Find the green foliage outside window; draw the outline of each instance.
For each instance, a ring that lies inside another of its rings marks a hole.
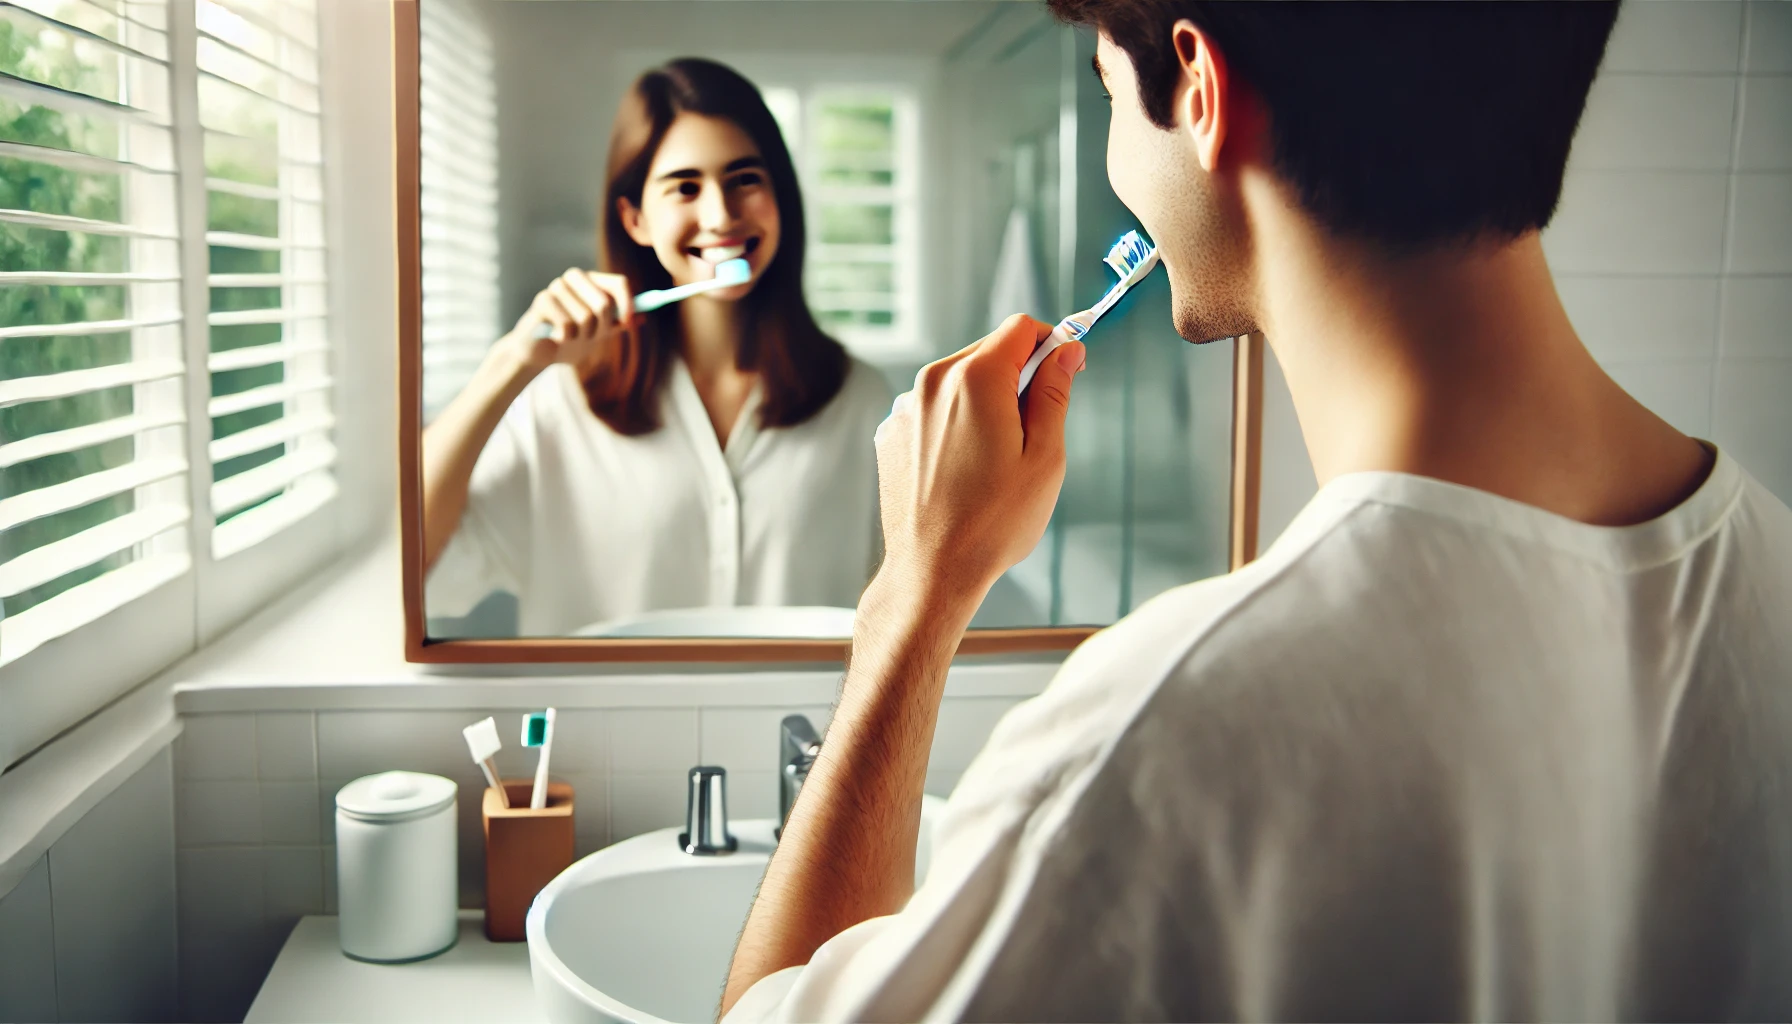
[[[119,222],[126,214],[123,172],[99,173],[14,157],[0,157],[0,208]],[[121,57],[72,48],[66,34],[19,19],[0,18],[0,74],[101,98],[117,98]],[[202,89],[202,120],[209,126],[225,126],[233,135],[206,132],[206,175],[262,186],[278,183],[277,124],[271,110],[241,89]],[[128,238],[0,223],[0,271],[131,272]],[[0,285],[0,327],[15,327],[130,318],[128,287],[33,285]],[[120,157],[121,135],[111,120],[0,98],[0,141],[111,158]],[[0,338],[0,380],[96,368],[132,361],[132,334],[126,331],[108,334]],[[110,420],[133,413],[133,389],[128,386],[0,408],[0,444]],[[21,494],[129,464],[135,456],[135,440],[129,437],[0,468],[0,497]],[[0,563],[135,510],[134,494],[128,492],[30,521],[0,533]],[[215,191],[208,193],[207,230],[266,236],[279,233],[279,200]],[[5,616],[18,613],[132,560],[126,550],[3,601]],[[212,246],[211,273],[279,273],[280,251]],[[210,290],[212,312],[279,308],[280,287],[221,287]],[[220,325],[210,331],[213,352],[281,341],[282,324]],[[211,392],[219,396],[283,381],[284,366],[275,364],[213,374]],[[277,420],[285,409],[277,404],[212,419],[211,437],[221,437]],[[214,479],[223,479],[278,458],[286,447],[278,445],[214,466]],[[91,9],[71,4],[68,13],[78,15]]]
[[[117,175],[85,173],[40,162],[0,158],[0,207],[116,222],[122,214],[122,183]],[[0,224],[0,271],[120,272],[127,270],[127,245],[121,237]],[[0,288],[0,327],[117,319],[126,316],[127,289],[119,286],[20,285]],[[82,370],[131,360],[130,333],[10,338],[0,341],[0,379]],[[111,155],[117,152],[116,130],[108,123],[0,98],[0,140],[68,151]],[[37,36],[12,21],[0,21],[0,72],[77,92],[96,92],[110,85],[106,69],[83,64],[68,48],[39,45]],[[132,388],[124,387],[0,408],[0,443],[112,419],[132,413]],[[129,463],[134,455],[134,440],[127,438],[0,468],[0,495],[19,494]],[[30,521],[0,534],[0,562],[132,511],[133,494],[127,493]],[[126,551],[4,600],[4,612],[11,616],[131,560]]]

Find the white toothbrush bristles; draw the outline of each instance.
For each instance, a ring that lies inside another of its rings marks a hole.
[[[1146,274],[1155,263],[1156,250],[1135,231],[1129,231],[1113,245],[1104,259],[1105,263],[1114,270],[1121,282],[1128,283],[1130,276]]]

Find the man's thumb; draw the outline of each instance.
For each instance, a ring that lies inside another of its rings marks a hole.
[[[1064,424],[1074,375],[1084,366],[1086,350],[1082,343],[1073,341],[1063,345],[1041,362],[1028,388],[1024,427],[1026,449],[1030,451],[1042,445],[1062,448]]]

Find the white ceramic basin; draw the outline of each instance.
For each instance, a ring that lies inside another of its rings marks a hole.
[[[552,1024],[608,1024],[612,1022],[707,1022],[714,1021],[732,951],[774,846],[771,819],[752,819],[731,823],[740,848],[733,854],[699,857],[678,850],[676,827],[627,839],[576,862],[541,891],[527,916],[526,929],[534,989],[540,1009]],[[928,867],[931,831],[944,802],[930,795],[924,799],[917,863],[917,885]]]

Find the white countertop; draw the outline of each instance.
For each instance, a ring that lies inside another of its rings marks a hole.
[[[461,910],[456,946],[436,957],[407,964],[385,965],[355,961],[341,954],[336,916],[306,916],[295,926],[245,1018],[246,1024],[297,1024],[301,1022],[335,1022],[339,1024],[389,1024],[449,1022],[527,1024],[545,1021],[535,1002],[526,943],[492,943],[483,935],[481,910]]]

